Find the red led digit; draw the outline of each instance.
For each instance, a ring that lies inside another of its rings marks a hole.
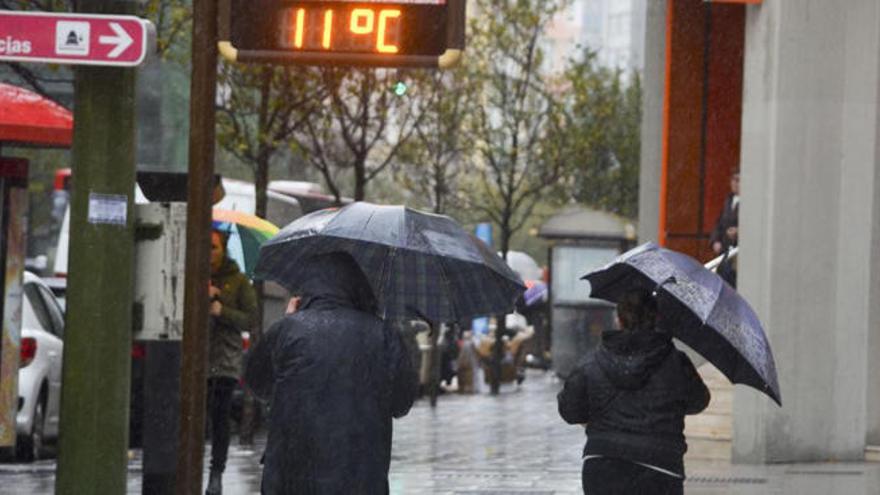
[[[350,24],[350,31],[355,34],[368,34],[372,32],[374,27],[374,12],[369,9],[360,8],[352,10]]]
[[[324,49],[329,49],[331,45],[332,36],[332,32],[333,10],[326,10],[324,16],[324,24],[322,41],[322,45]]]
[[[303,44],[303,38],[305,14],[305,8],[300,8],[296,10],[296,15],[294,37],[294,47],[298,48],[302,48]]]
[[[396,45],[387,43],[386,36],[387,24],[389,19],[395,19],[400,17],[401,13],[400,9],[382,9],[379,14],[378,28],[376,48],[379,53],[398,53],[398,48]]]
[[[359,52],[369,52],[387,54],[400,54],[403,8],[383,8],[363,6],[339,9],[322,6],[304,6],[300,4],[285,9],[283,18],[279,26],[280,44],[289,49],[310,51]],[[342,31],[341,37],[334,32],[335,22]],[[341,17],[337,22],[337,13]]]

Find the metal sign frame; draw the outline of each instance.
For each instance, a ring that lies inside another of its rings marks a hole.
[[[437,68],[444,69],[453,67],[461,60],[465,46],[466,0],[447,0],[446,51],[438,56],[428,55],[397,55],[365,53],[313,52],[299,52],[291,50],[248,50],[240,49],[232,44],[231,39],[232,8],[231,0],[222,0],[220,4],[220,18],[218,51],[227,61],[245,63],[262,63],[284,65],[311,65],[356,66],[396,68]],[[404,1],[400,4],[412,3]],[[326,4],[334,1],[327,0]]]

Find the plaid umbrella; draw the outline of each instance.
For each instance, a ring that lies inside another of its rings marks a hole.
[[[606,266],[582,277],[591,283],[591,296],[614,302],[630,289],[654,290],[657,298],[661,326],[710,361],[733,383],[745,384],[763,392],[781,405],[781,398],[774,358],[760,321],[748,303],[731,287],[718,276],[687,255],[660,247],[653,243],[646,243],[625,253]]]
[[[481,241],[463,229],[449,217],[422,212],[402,206],[383,206],[360,202],[343,207],[321,210],[305,216],[284,227],[277,235],[262,246],[255,277],[275,281],[294,292],[298,292],[302,270],[310,257],[326,253],[341,252],[351,255],[368,279],[376,297],[385,319],[421,318],[431,322],[463,322],[477,315],[500,314],[512,311],[515,301],[525,289],[517,275]]]

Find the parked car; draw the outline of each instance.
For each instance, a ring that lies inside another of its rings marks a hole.
[[[43,456],[45,442],[57,439],[59,430],[60,396],[62,372],[62,357],[64,326],[63,310],[47,284],[33,273],[25,272],[23,282],[21,343],[18,382],[18,412],[16,418],[16,457],[22,461],[32,461]]]

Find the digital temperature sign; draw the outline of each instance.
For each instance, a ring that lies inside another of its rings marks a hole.
[[[231,0],[229,11],[222,14],[221,34],[220,51],[227,59],[242,62],[339,65],[357,65],[391,67],[450,67],[460,58],[464,45],[464,0],[421,0],[392,2],[319,0]]]

